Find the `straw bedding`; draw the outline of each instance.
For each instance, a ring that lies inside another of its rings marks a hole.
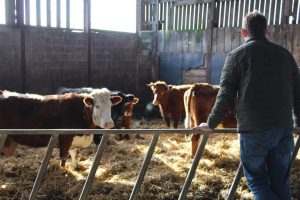
[[[129,198],[139,172],[152,137],[151,134],[143,135],[144,139],[137,139],[132,134],[130,140],[117,141],[114,136],[110,136],[107,147],[101,160],[93,183],[89,193],[89,200],[124,200]],[[168,200],[177,199],[179,195],[192,160],[190,156],[191,146],[189,139],[174,132],[174,135],[162,135],[159,140],[138,197],[137,199],[145,200],[156,199]],[[211,134],[209,138],[204,153],[188,194],[188,199],[200,199],[204,200],[223,199],[225,198],[239,164],[239,145],[236,134]],[[40,165],[45,152],[45,148],[40,148],[36,149],[23,146],[19,146],[13,157],[0,157],[0,200],[17,200],[28,199],[31,190]],[[78,159],[80,160],[78,169],[74,170],[67,163],[67,167],[63,169],[59,167],[59,159],[57,148],[54,152],[48,168],[46,176],[40,189],[38,195],[38,200],[69,200],[78,199],[92,163],[95,152],[95,145],[93,144],[88,148],[79,151]],[[300,157],[299,153],[291,173],[291,184],[294,200],[300,199]],[[161,120],[143,121],[145,120],[135,120],[132,128],[166,128]],[[249,200],[254,198],[248,189],[244,178],[243,177],[236,193],[236,199]]]

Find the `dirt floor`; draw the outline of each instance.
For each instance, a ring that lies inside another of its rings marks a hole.
[[[152,135],[144,135],[145,139],[138,139],[131,135],[131,140],[117,141],[114,136],[110,136],[107,147],[101,160],[88,198],[90,200],[124,200],[129,198],[152,137]],[[174,132],[174,135],[162,135],[160,138],[144,181],[137,199],[146,200],[156,200],[160,199],[169,200],[178,199],[184,181],[192,161],[190,154],[191,145],[189,139]],[[224,199],[234,177],[237,168],[239,164],[239,144],[237,140],[237,134],[211,134],[208,140],[205,151],[188,194],[188,199],[198,199],[205,200]],[[45,148],[36,149],[19,146],[13,157],[0,157],[0,200],[24,200],[28,198],[40,165],[45,152]],[[58,150],[55,150],[49,165],[46,176],[40,189],[38,195],[38,200],[69,200],[78,199],[84,183],[92,163],[95,152],[95,146],[93,143],[90,147],[80,151],[78,157],[80,161],[78,170],[71,169],[69,165],[69,160],[65,169],[59,168]],[[291,177],[291,184],[293,195],[293,200],[300,200],[300,152],[293,166]],[[166,128],[161,119],[149,121],[141,120],[135,120],[132,128],[149,128],[153,129]],[[249,200],[253,198],[243,177],[236,194],[236,199]],[[178,128],[183,128],[182,125]]]

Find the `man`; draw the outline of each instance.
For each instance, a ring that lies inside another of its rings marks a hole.
[[[238,129],[240,135],[240,154],[245,176],[247,180],[248,185],[253,193],[255,200],[290,200],[291,198],[288,176],[289,175],[291,154],[294,148],[292,131],[294,126],[299,127],[300,123],[300,79],[299,70],[293,56],[284,48],[267,40],[265,36],[267,25],[266,18],[261,13],[254,11],[245,16],[241,33],[246,43],[228,54],[221,76],[220,87],[215,104],[208,118],[207,123],[201,123],[196,129],[209,132],[217,126],[225,116],[228,110],[228,105],[237,97],[236,114]]]

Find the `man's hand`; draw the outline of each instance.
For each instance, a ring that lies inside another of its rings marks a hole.
[[[214,130],[210,128],[209,128],[207,123],[205,122],[204,122],[199,125],[193,128],[193,129],[198,130],[200,130],[206,132],[211,132]]]

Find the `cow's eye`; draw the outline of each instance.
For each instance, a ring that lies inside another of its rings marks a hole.
[[[98,109],[101,107],[98,105],[96,105],[95,108]]]

